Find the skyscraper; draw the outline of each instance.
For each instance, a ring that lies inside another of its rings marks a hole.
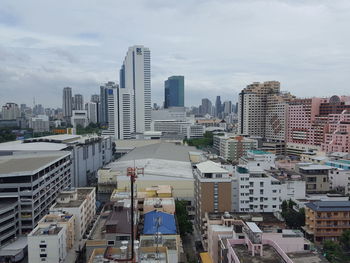
[[[90,101],[96,104],[96,122],[98,123],[100,122],[99,117],[100,119],[100,95],[96,94],[92,94],[94,95],[91,95],[91,99]]]
[[[107,118],[108,125],[108,129],[103,131],[101,135],[108,135],[113,136],[117,139],[118,125],[118,115],[117,94],[117,89],[118,85],[117,84],[116,86],[114,82],[108,82],[105,86],[101,86],[101,91],[103,91],[103,97],[101,92],[101,97],[106,102],[102,104],[102,99],[101,102],[101,106],[103,105],[107,108],[106,109],[107,116],[103,116],[106,120]]]
[[[63,90],[63,102],[62,106],[63,110],[63,117],[64,117],[66,122],[69,123],[70,123],[70,119],[72,115],[72,89],[69,87],[65,87]]]
[[[221,114],[223,110],[222,103],[221,105],[221,100],[220,96],[217,96],[216,99],[215,106],[216,112],[216,116],[220,118],[221,118]]]
[[[164,108],[173,107],[184,107],[184,76],[171,76],[166,80],[164,85],[165,91]]]
[[[123,107],[119,106],[119,115],[129,119],[124,119],[125,123],[130,122],[131,131],[132,129],[137,133],[141,133],[150,130],[151,120],[151,63],[150,50],[142,45],[137,45],[129,48],[120,71],[120,88],[118,93],[120,102],[121,98],[125,103]],[[128,118],[128,113],[124,114],[124,109],[132,114]],[[130,106],[125,104],[130,100]]]
[[[206,114],[210,114],[211,116],[212,112],[212,105],[211,101],[207,98],[203,98],[202,101],[202,103],[200,107],[200,114],[204,115]]]
[[[83,99],[83,95],[79,94],[75,94],[74,97],[74,110],[83,110],[83,104],[84,106]]]
[[[116,84],[113,82],[109,81],[104,85],[100,86],[100,103],[98,111],[99,111],[99,123],[103,125],[107,125],[108,123],[108,90],[112,88],[116,88]]]

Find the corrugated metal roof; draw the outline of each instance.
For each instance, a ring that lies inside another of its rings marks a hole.
[[[177,234],[177,232],[174,215],[166,213],[159,211],[151,211],[153,212],[146,213],[144,216],[145,220],[144,221],[144,225],[143,234],[148,235],[153,235],[157,233],[158,232],[162,234]]]

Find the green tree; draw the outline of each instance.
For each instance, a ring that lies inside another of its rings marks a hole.
[[[198,148],[210,147],[213,146],[213,133],[211,132],[205,132],[205,135],[204,133],[203,138],[187,139],[184,140],[184,143],[186,143],[190,146],[194,146]]]
[[[193,231],[193,225],[189,218],[188,212],[186,208],[186,201],[182,200],[176,200],[175,203],[176,216],[179,227],[180,235],[182,236],[186,234],[187,233],[191,234]]]
[[[348,262],[344,257],[341,247],[338,243],[330,240],[326,240],[323,244],[323,248],[325,257],[332,263],[343,263]]]
[[[342,234],[339,239],[340,243],[340,244],[343,248],[344,250],[349,251],[350,249],[350,230],[344,230]]]
[[[10,128],[4,128],[0,129],[0,143],[5,142],[16,140],[16,136],[13,132],[12,134],[12,129]]]
[[[300,228],[300,227],[305,225],[305,212],[303,208],[298,211],[294,210],[294,208],[293,208],[296,204],[294,201],[290,200],[284,200],[281,205],[282,211],[282,215],[286,222],[287,226],[294,229],[295,228]]]

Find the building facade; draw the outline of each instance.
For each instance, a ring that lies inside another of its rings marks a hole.
[[[338,241],[343,231],[350,229],[350,201],[319,201],[305,204],[305,225],[304,229],[307,236],[311,238],[317,243],[321,243],[328,240]]]

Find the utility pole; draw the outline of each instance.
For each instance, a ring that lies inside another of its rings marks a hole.
[[[104,257],[107,259],[118,262],[135,262],[135,258],[134,245],[135,242],[134,237],[134,184],[138,175],[144,174],[144,168],[140,168],[134,167],[135,168],[129,167],[127,169],[127,174],[130,178],[131,199],[131,250],[131,257],[126,259],[116,259],[105,253]]]

